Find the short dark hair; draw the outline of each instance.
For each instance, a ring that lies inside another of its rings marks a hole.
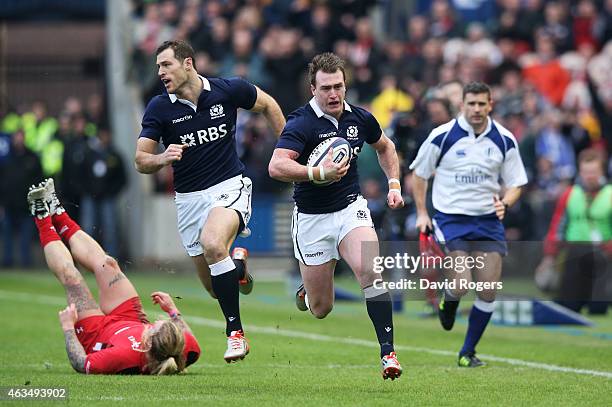
[[[316,74],[319,70],[325,73],[334,73],[338,70],[342,71],[343,76],[343,80],[346,80],[345,65],[344,60],[335,54],[330,52],[320,54],[316,55],[311,61],[308,66],[308,70],[309,78],[311,85],[315,86],[316,82]]]
[[[479,94],[486,93],[488,96],[489,101],[491,98],[491,91],[490,87],[486,84],[482,82],[471,82],[464,86],[463,91],[463,99],[465,99],[466,95],[471,93],[472,94]]]
[[[425,106],[427,106],[430,104],[437,104],[435,103],[442,105],[450,117],[451,116],[452,116],[451,108],[449,100],[445,98],[433,97],[432,97],[425,100]]]
[[[605,154],[601,151],[594,148],[586,148],[580,152],[578,156],[578,160],[579,164],[594,162],[598,162],[602,167],[602,169],[604,168],[605,158]]]
[[[195,60],[195,53],[193,49],[190,44],[185,41],[181,40],[169,40],[162,43],[157,49],[155,54],[156,56],[165,50],[171,48],[174,52],[175,58],[181,62],[187,58],[191,58],[193,67],[196,69]]]

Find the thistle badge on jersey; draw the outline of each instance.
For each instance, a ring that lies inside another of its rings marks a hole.
[[[346,131],[347,139],[350,140],[354,140],[358,139],[358,127],[356,126],[348,126],[347,130]]]
[[[225,116],[223,108],[224,107],[220,104],[215,104],[217,105],[213,105],[210,109],[210,113],[211,119],[215,119],[220,118]]]

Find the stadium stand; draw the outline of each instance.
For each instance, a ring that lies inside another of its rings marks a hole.
[[[247,78],[275,96],[286,114],[310,98],[305,79],[306,61],[317,52],[334,51],[348,61],[349,101],[369,107],[395,142],[406,168],[427,131],[442,119],[433,115],[457,112],[460,84],[479,79],[492,84],[496,103],[493,116],[516,135],[531,180],[521,204],[512,209],[505,220],[509,240],[542,241],[560,193],[576,179],[576,155],[589,146],[606,154],[608,173],[612,167],[609,156],[612,148],[612,74],[608,68],[612,55],[612,1],[491,1],[481,10],[459,8],[450,0],[402,2],[361,0],[341,1],[231,1],[167,0],[155,1],[135,0],[107,10],[107,20],[122,28],[109,32],[103,27],[104,6],[100,0],[87,10],[76,2],[27,2],[37,12],[35,25],[22,2],[5,2],[1,15],[10,22],[3,34],[6,64],[0,101],[2,130],[11,134],[31,120],[45,142],[27,143],[34,151],[42,144],[47,151],[37,151],[47,175],[59,175],[70,161],[66,154],[69,129],[81,125],[88,139],[96,136],[97,128],[109,126],[117,132],[113,139],[123,157],[130,160],[141,110],[150,98],[161,91],[154,67],[154,49],[167,38],[187,39],[195,46],[198,71],[206,75],[239,75]],[[269,178],[265,169],[276,140],[260,117],[242,111],[238,121],[237,135],[240,154],[263,202],[278,202],[279,213],[261,215],[285,220],[289,189]],[[161,171],[152,186],[129,171],[126,197],[137,207],[168,208],[163,200],[171,182],[171,173]],[[145,240],[150,231],[132,235],[141,215],[121,215],[124,238],[129,244],[123,255],[148,257],[142,246],[160,247]],[[382,236],[402,239],[411,237],[410,216],[391,216],[383,210],[377,226],[386,228]],[[254,236],[253,244],[272,254],[287,254],[286,240],[278,238],[288,226],[281,221],[270,234],[279,244]],[[364,182],[384,183],[372,151],[365,150],[359,160]],[[117,68],[123,55],[129,55],[121,79],[113,78],[108,66]],[[83,193],[77,183],[64,187],[75,203]],[[46,116],[36,112],[35,101],[44,101],[48,111]],[[112,106],[113,112],[97,109],[91,99],[102,98],[102,106]],[[150,190],[159,193],[143,204],[141,194]],[[59,26],[51,23],[59,19],[70,22]],[[52,11],[47,3],[62,4]],[[363,193],[378,191],[370,186]],[[165,229],[167,225],[146,226]]]

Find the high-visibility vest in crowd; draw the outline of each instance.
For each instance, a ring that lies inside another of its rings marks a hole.
[[[566,209],[567,219],[567,224],[565,236],[566,241],[588,241],[599,242],[612,240],[612,227],[611,223],[612,215],[612,185],[608,184],[601,189],[596,195],[589,206],[588,199],[583,189],[577,185],[573,186],[569,196]]]
[[[51,177],[60,173],[62,169],[64,147],[64,143],[56,138],[54,138],[44,146],[40,153],[41,163],[44,175],[47,177]]]
[[[38,122],[33,112],[28,112],[21,116],[21,123],[25,136],[25,142],[26,146],[36,153],[40,154],[43,149],[52,139],[58,128],[58,124],[56,119],[51,117],[44,118],[42,121]]]

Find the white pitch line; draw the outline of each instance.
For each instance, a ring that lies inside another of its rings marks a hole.
[[[373,341],[354,338],[345,338],[313,333],[262,326],[249,325],[247,327],[250,332],[289,337],[324,342],[330,342],[369,347],[378,348],[379,344]],[[512,365],[558,372],[562,372],[601,377],[612,379],[612,372],[583,369],[562,366],[538,362],[534,362],[485,354],[478,354],[482,359],[504,363]],[[50,305],[66,305],[65,299],[60,297],[0,290],[0,298],[28,302],[34,302]],[[403,345],[394,345],[397,350],[426,353],[441,356],[456,356],[456,352],[451,351]],[[192,324],[216,328],[225,328],[225,324],[221,321],[201,317],[184,315],[185,319]]]

